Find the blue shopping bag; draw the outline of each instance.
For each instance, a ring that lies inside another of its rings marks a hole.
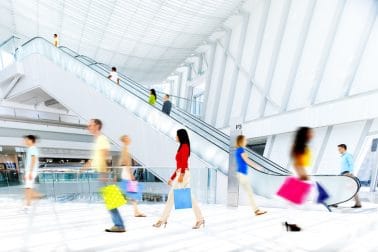
[[[174,201],[175,209],[183,209],[192,208],[191,189],[189,188],[185,188],[181,189],[174,189]]]
[[[323,186],[321,186],[317,181],[316,183],[318,193],[317,202],[317,203],[321,204],[323,203],[330,197],[326,190],[325,190]]]

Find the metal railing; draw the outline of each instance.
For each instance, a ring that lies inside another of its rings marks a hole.
[[[102,200],[100,193],[100,189],[107,184],[117,184],[124,183],[121,175],[123,167],[109,167],[105,181],[103,174],[100,174],[93,170],[89,170],[81,171],[79,167],[71,167],[58,170],[53,168],[47,169],[40,169],[36,181],[37,189],[50,200],[57,201],[75,201],[96,202]],[[170,187],[166,184],[170,174],[174,172],[177,168],[151,167],[147,167],[137,166],[132,168],[135,179],[143,186],[142,199],[145,202],[155,202],[166,201]],[[199,201],[207,203],[215,203],[216,197],[216,185],[217,173],[216,169],[203,167],[199,168],[190,168],[191,183],[190,183],[192,191]],[[15,194],[20,195],[23,189],[22,186],[24,178],[24,174],[18,174],[15,183],[10,183],[8,172],[3,181],[0,176],[0,185],[2,188],[0,195]],[[159,171],[158,173],[164,175],[158,178],[152,176],[156,174],[151,171]],[[147,171],[152,172],[150,175]]]

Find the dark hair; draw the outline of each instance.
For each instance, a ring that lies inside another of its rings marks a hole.
[[[117,71],[117,68],[116,67],[112,67],[111,70],[115,72]]]
[[[32,143],[35,143],[38,138],[37,136],[33,135],[25,135],[24,138],[32,141]]]
[[[157,97],[155,89],[150,89],[150,94],[154,96],[155,98],[156,100],[157,98]]]
[[[345,144],[339,144],[338,147],[343,148],[346,150],[347,150],[347,145]]]
[[[183,144],[187,144],[189,147],[189,156],[190,154],[190,142],[188,134],[186,130],[184,129],[180,129],[178,130],[177,131],[177,136],[180,143],[180,145],[178,149],[178,151],[180,150]]]
[[[245,136],[243,135],[238,135],[236,139],[236,145],[237,147],[241,147],[241,143],[245,138]]]
[[[168,99],[170,96],[169,94],[165,94],[165,95]]]
[[[59,35],[55,34],[54,33],[54,37],[57,37]]]
[[[310,139],[309,138],[309,133],[311,130],[311,128],[307,127],[300,127],[297,131],[296,133],[294,142],[291,153],[291,156],[294,157],[298,155],[304,154],[308,143]]]
[[[102,128],[103,124],[101,120],[99,119],[91,119],[97,126],[98,124],[100,131]]]

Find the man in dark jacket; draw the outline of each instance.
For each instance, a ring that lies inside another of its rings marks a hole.
[[[168,99],[170,98],[168,94],[166,94],[163,99],[164,101],[162,109],[162,112],[168,115],[170,115],[171,110],[172,106],[172,104],[170,100]]]

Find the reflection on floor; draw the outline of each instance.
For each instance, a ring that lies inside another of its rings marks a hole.
[[[264,216],[254,217],[248,207],[230,208],[218,205],[202,205],[202,209],[206,217],[206,228],[192,231],[191,227],[194,222],[194,217],[191,210],[173,211],[170,219],[167,228],[156,229],[151,226],[157,219],[164,205],[142,205],[141,209],[149,216],[145,218],[133,218],[131,206],[125,206],[120,209],[127,223],[127,233],[104,233],[103,229],[111,226],[110,217],[101,204],[91,204],[76,202],[56,203],[46,200],[40,201],[34,209],[32,214],[21,213],[21,204],[19,200],[1,198],[0,203],[0,251],[165,251],[274,251],[378,251],[378,241],[376,237],[378,232],[378,222],[377,205],[366,203],[364,208],[357,210],[341,207],[331,214],[323,209],[305,210],[299,210],[295,212],[298,223],[302,224],[305,232],[297,233],[286,233],[280,223],[285,220],[286,211],[278,208],[268,208],[269,214]]]

